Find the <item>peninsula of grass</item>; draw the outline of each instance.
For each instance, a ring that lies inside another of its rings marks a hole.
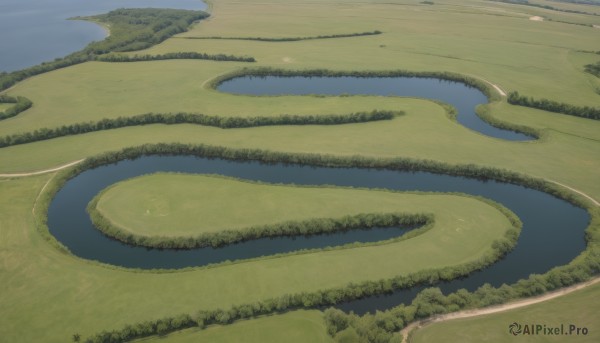
[[[20,134],[14,134],[0,138],[0,147],[23,144],[60,137],[133,126],[146,125],[159,123],[170,125],[187,123],[226,129],[282,125],[336,125],[354,123],[362,123],[383,120],[390,120],[397,116],[404,115],[402,111],[381,111],[375,110],[370,112],[351,113],[347,114],[297,115],[283,115],[260,117],[233,117],[211,116],[193,113],[178,113],[172,114],[150,113],[128,117],[120,117],[113,119],[106,118],[96,122],[88,122],[66,125],[53,129],[44,128]],[[19,104],[5,112],[11,114],[23,106]],[[31,104],[27,99],[20,97],[18,99],[25,99],[22,103],[26,106]]]
[[[118,183],[103,191],[89,203],[88,211],[95,226],[107,235],[130,244],[159,248],[193,248],[209,246],[217,247],[237,242],[265,237],[311,235],[377,227],[409,227],[434,223],[431,215],[415,213],[426,210],[418,199],[424,196],[406,195],[395,192],[360,190],[335,187],[306,187],[265,184],[215,176],[172,174],[154,174],[136,178]],[[421,229],[417,235],[426,231]],[[410,237],[416,236],[411,232]]]
[[[245,62],[257,62],[253,57],[218,54],[215,55],[195,52],[180,52],[178,53],[169,53],[158,55],[142,55],[112,54],[100,55],[94,60],[105,62],[137,62],[161,60],[184,59],[192,59],[205,60],[222,61]]]

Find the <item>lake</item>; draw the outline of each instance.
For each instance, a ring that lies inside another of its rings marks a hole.
[[[78,16],[86,16],[105,13],[118,8],[168,8],[198,10],[206,9],[206,4],[198,0],[49,0],[1,0],[0,5],[0,48],[2,52],[0,56],[0,71],[8,72],[22,69],[59,58],[80,50],[93,41],[103,40],[107,35],[106,30],[97,24],[85,21],[66,19]]]

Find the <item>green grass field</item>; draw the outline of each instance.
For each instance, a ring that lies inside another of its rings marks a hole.
[[[411,341],[413,343],[446,341],[451,342],[513,342],[517,341],[534,342],[598,342],[600,338],[600,332],[598,328],[597,314],[600,309],[600,304],[597,300],[597,296],[600,291],[600,286],[598,284],[556,299],[522,308],[508,311],[501,313],[473,318],[459,319],[430,325],[415,331]],[[534,335],[521,335],[517,337],[509,334],[508,326],[514,322],[521,324],[538,324],[550,327],[559,327],[563,323],[566,331],[571,324],[581,328],[586,327],[589,331],[587,335],[582,334],[568,336]]]
[[[429,232],[404,242],[353,249],[336,250],[290,256],[283,258],[262,259],[212,268],[204,268],[175,273],[132,272],[112,269],[86,262],[60,252],[39,237],[35,229],[17,230],[25,219],[31,222],[31,208],[24,204],[31,204],[50,175],[31,178],[0,182],[2,194],[0,217],[8,229],[3,232],[2,242],[13,242],[13,246],[4,244],[2,252],[6,257],[2,262],[9,268],[3,268],[3,285],[12,291],[0,294],[0,302],[4,304],[2,315],[22,328],[2,327],[4,336],[11,341],[32,341],[42,332],[51,340],[59,341],[74,331],[89,334],[103,327],[121,326],[136,320],[148,320],[156,317],[156,309],[161,308],[161,314],[192,313],[200,309],[211,309],[256,301],[280,295],[340,286],[353,282],[390,277],[426,269],[459,264],[474,260],[488,251],[492,241],[501,236],[510,224],[506,218],[494,208],[477,201],[466,198],[464,203],[452,197],[452,206],[440,206],[440,212],[435,211],[436,224]],[[63,327],[54,327],[48,317],[69,323]],[[460,240],[472,240],[480,243],[465,247]],[[114,312],[127,312],[120,319]],[[444,203],[444,196],[440,196],[439,203]],[[36,330],[24,330],[32,325]],[[244,280],[244,286],[240,287],[239,280]],[[33,311],[42,306],[44,311]],[[30,246],[26,251],[21,246]],[[471,213],[473,207],[479,210]]]
[[[407,114],[388,121],[330,126],[281,126],[235,129],[222,129],[192,125],[150,125],[95,132],[0,149],[0,173],[23,172],[49,168],[103,152],[154,142],[202,143],[237,148],[255,148],[285,152],[382,157],[407,157],[502,168],[563,183],[600,200],[600,122],[510,105],[503,101],[488,105],[493,118],[542,130],[542,139],[531,142],[510,142],[486,137],[450,120],[441,106],[428,100],[397,97],[317,97],[305,96],[253,97],[224,94],[207,87],[209,80],[244,67],[265,66],[294,69],[450,71],[485,79],[508,91],[575,104],[600,107],[600,79],[583,72],[583,65],[600,60],[600,56],[578,50],[598,51],[600,29],[551,21],[531,21],[530,16],[600,25],[600,18],[486,1],[436,0],[432,7],[411,0],[322,2],[279,0],[243,1],[219,0],[211,3],[212,17],[195,25],[191,30],[141,53],[192,51],[254,56],[258,63],[176,60],[128,63],[90,62],[31,77],[3,93],[13,96],[25,96],[35,103],[32,108],[0,123],[0,136],[75,123],[153,112],[193,112],[222,116],[268,116],[282,114],[338,114],[376,110],[403,110]],[[127,182],[112,189],[123,193],[110,200],[110,217],[136,230],[155,230],[149,225],[163,225],[156,217],[143,217],[144,210],[172,206],[167,222],[176,222],[175,214],[193,218],[194,211],[175,212],[190,201],[215,201],[206,227],[178,225],[180,232],[304,217],[317,211],[327,216],[383,207],[393,211],[426,211],[435,214],[435,228],[409,241],[377,246],[319,252],[167,273],[139,272],[99,265],[60,251],[42,237],[31,214],[36,198],[53,174],[20,178],[0,177],[0,342],[66,342],[75,332],[84,336],[138,322],[206,309],[225,308],[283,294],[310,291],[466,262],[479,257],[506,228],[509,220],[494,208],[478,200],[458,196],[401,194],[376,191],[297,188],[249,184],[209,177],[160,175]],[[208,341],[253,341],[328,342],[320,312],[310,311],[271,316],[201,331],[189,330],[158,339],[165,342]],[[540,306],[546,310],[518,310],[513,318],[567,321],[569,313],[596,334],[600,329],[596,322],[585,322],[583,317],[600,293],[598,286]],[[158,186],[186,187],[188,178],[210,182],[193,184],[199,190],[214,191],[218,185],[221,197],[203,198],[189,193],[185,199],[165,198],[151,205],[152,189],[134,189],[135,182],[153,179]],[[381,29],[382,35],[295,42],[268,42],[182,39],[201,36],[292,37],[350,33]],[[469,321],[466,333],[476,341],[484,340],[491,327],[505,334],[508,323],[496,316]],[[229,203],[235,191],[262,197],[260,210],[248,214],[250,200],[237,197],[238,210],[230,212],[218,204]],[[440,335],[447,335],[462,323],[440,324]],[[556,7],[591,8],[587,6],[543,1]],[[473,245],[459,245],[453,240],[463,234]],[[300,213],[279,210],[292,201]],[[325,199],[341,199],[335,205],[323,206]],[[438,325],[423,330],[423,334],[433,334]],[[126,209],[143,215],[118,214]],[[141,203],[128,202],[137,197]]]
[[[294,220],[304,220],[314,218],[335,218],[363,213],[390,213],[394,212],[415,213],[436,212],[436,225],[442,228],[452,228],[446,235],[451,236],[454,229],[462,234],[456,238],[458,242],[471,238],[473,246],[483,246],[510,224],[502,214],[491,216],[491,206],[463,196],[414,194],[329,187],[298,187],[252,183],[219,177],[160,173],[136,178],[116,184],[102,193],[96,207],[103,216],[122,229],[145,236],[187,236],[205,232],[214,232],[230,229],[243,229],[252,226],[272,224]],[[496,233],[487,232],[488,227],[497,229]],[[466,209],[478,214],[473,217]]]
[[[280,342],[299,343],[311,342],[318,343],[332,343],[333,339],[327,334],[320,311],[301,311],[288,312],[282,315],[263,317],[245,321],[240,321],[229,326],[215,326],[202,330],[192,329],[169,335],[165,339],[170,343],[210,342],[223,343],[245,342],[252,343],[276,343]],[[143,340],[145,342],[163,342],[165,338]]]

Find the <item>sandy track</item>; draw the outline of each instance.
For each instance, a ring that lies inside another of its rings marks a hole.
[[[574,192],[579,194],[593,202],[595,205],[600,207],[600,202],[599,202],[587,194],[583,192],[571,187],[553,180],[547,179],[546,180],[548,181],[556,184],[566,188]]]
[[[85,160],[83,159],[79,159],[81,160],[74,161],[54,168],[43,170],[29,172],[23,173],[12,173],[0,174],[0,177],[12,178],[17,177],[24,177],[43,174],[58,171],[72,166],[80,163]]]
[[[399,332],[403,335],[403,342],[406,342],[409,333],[414,330],[418,329],[430,324],[454,319],[467,318],[502,312],[535,304],[550,300],[576,291],[600,282],[600,277],[595,278],[583,283],[553,291],[537,297],[529,298],[505,304],[479,309],[461,311],[437,316],[427,319],[415,322],[409,325]]]
[[[474,317],[479,316],[506,311],[542,302],[562,296],[600,282],[600,277],[597,277],[592,280],[569,287],[563,288],[556,291],[547,293],[537,297],[529,298],[509,303],[480,309],[467,310],[433,317],[412,323],[399,332],[403,335],[403,342],[406,342],[408,336],[411,331],[418,329],[430,324],[454,319]],[[583,196],[593,202],[595,205],[600,207],[600,203],[590,196],[583,192],[559,182],[547,179],[547,181],[557,184]]]

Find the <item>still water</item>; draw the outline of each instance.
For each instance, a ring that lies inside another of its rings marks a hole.
[[[524,134],[491,126],[475,114],[475,106],[489,102],[487,98],[479,89],[458,82],[443,80],[435,78],[407,77],[307,77],[300,76],[286,77],[275,76],[259,77],[245,76],[225,81],[217,87],[219,91],[236,94],[269,96],[284,95],[307,95],[311,94],[326,95],[369,95],[415,97],[437,100],[447,103],[455,107],[458,112],[457,119],[460,124],[470,129],[492,137],[515,141],[525,141],[535,139]]]
[[[202,10],[206,8],[206,4],[198,0],[1,0],[0,5],[0,71],[10,72],[32,66],[59,58],[80,50],[93,41],[98,41],[104,39],[108,33],[103,28],[96,24],[86,21],[66,19],[78,16],[86,16],[105,13],[118,8],[170,8],[179,9]]]
[[[443,192],[461,192],[485,197],[501,203],[515,213],[523,221],[523,228],[516,247],[505,258],[486,269],[465,278],[440,285],[446,291],[461,288],[473,289],[487,282],[495,286],[516,281],[533,273],[543,273],[555,266],[566,264],[585,249],[584,232],[590,218],[586,211],[545,193],[516,185],[429,173],[350,168],[331,168],[235,161],[201,158],[190,156],[146,156],[133,160],[127,160],[85,171],[67,182],[53,200],[49,208],[48,225],[51,233],[77,256],[119,266],[148,269],[153,268],[181,268],[191,266],[199,266],[226,260],[242,259],[318,246],[315,241],[289,238],[265,239],[241,243],[218,249],[209,248],[189,250],[162,250],[128,246],[105,236],[93,227],[85,209],[88,202],[103,189],[116,182],[137,176],[161,171],[212,174],[217,174],[271,183],[292,183],[304,185],[329,185]],[[360,313],[377,309],[384,309],[410,299],[414,290],[396,291],[392,295],[367,298],[340,305],[344,309]],[[343,244],[361,237],[344,238],[344,234],[312,237],[326,240],[325,246]],[[369,236],[369,231],[362,231],[359,235]]]

